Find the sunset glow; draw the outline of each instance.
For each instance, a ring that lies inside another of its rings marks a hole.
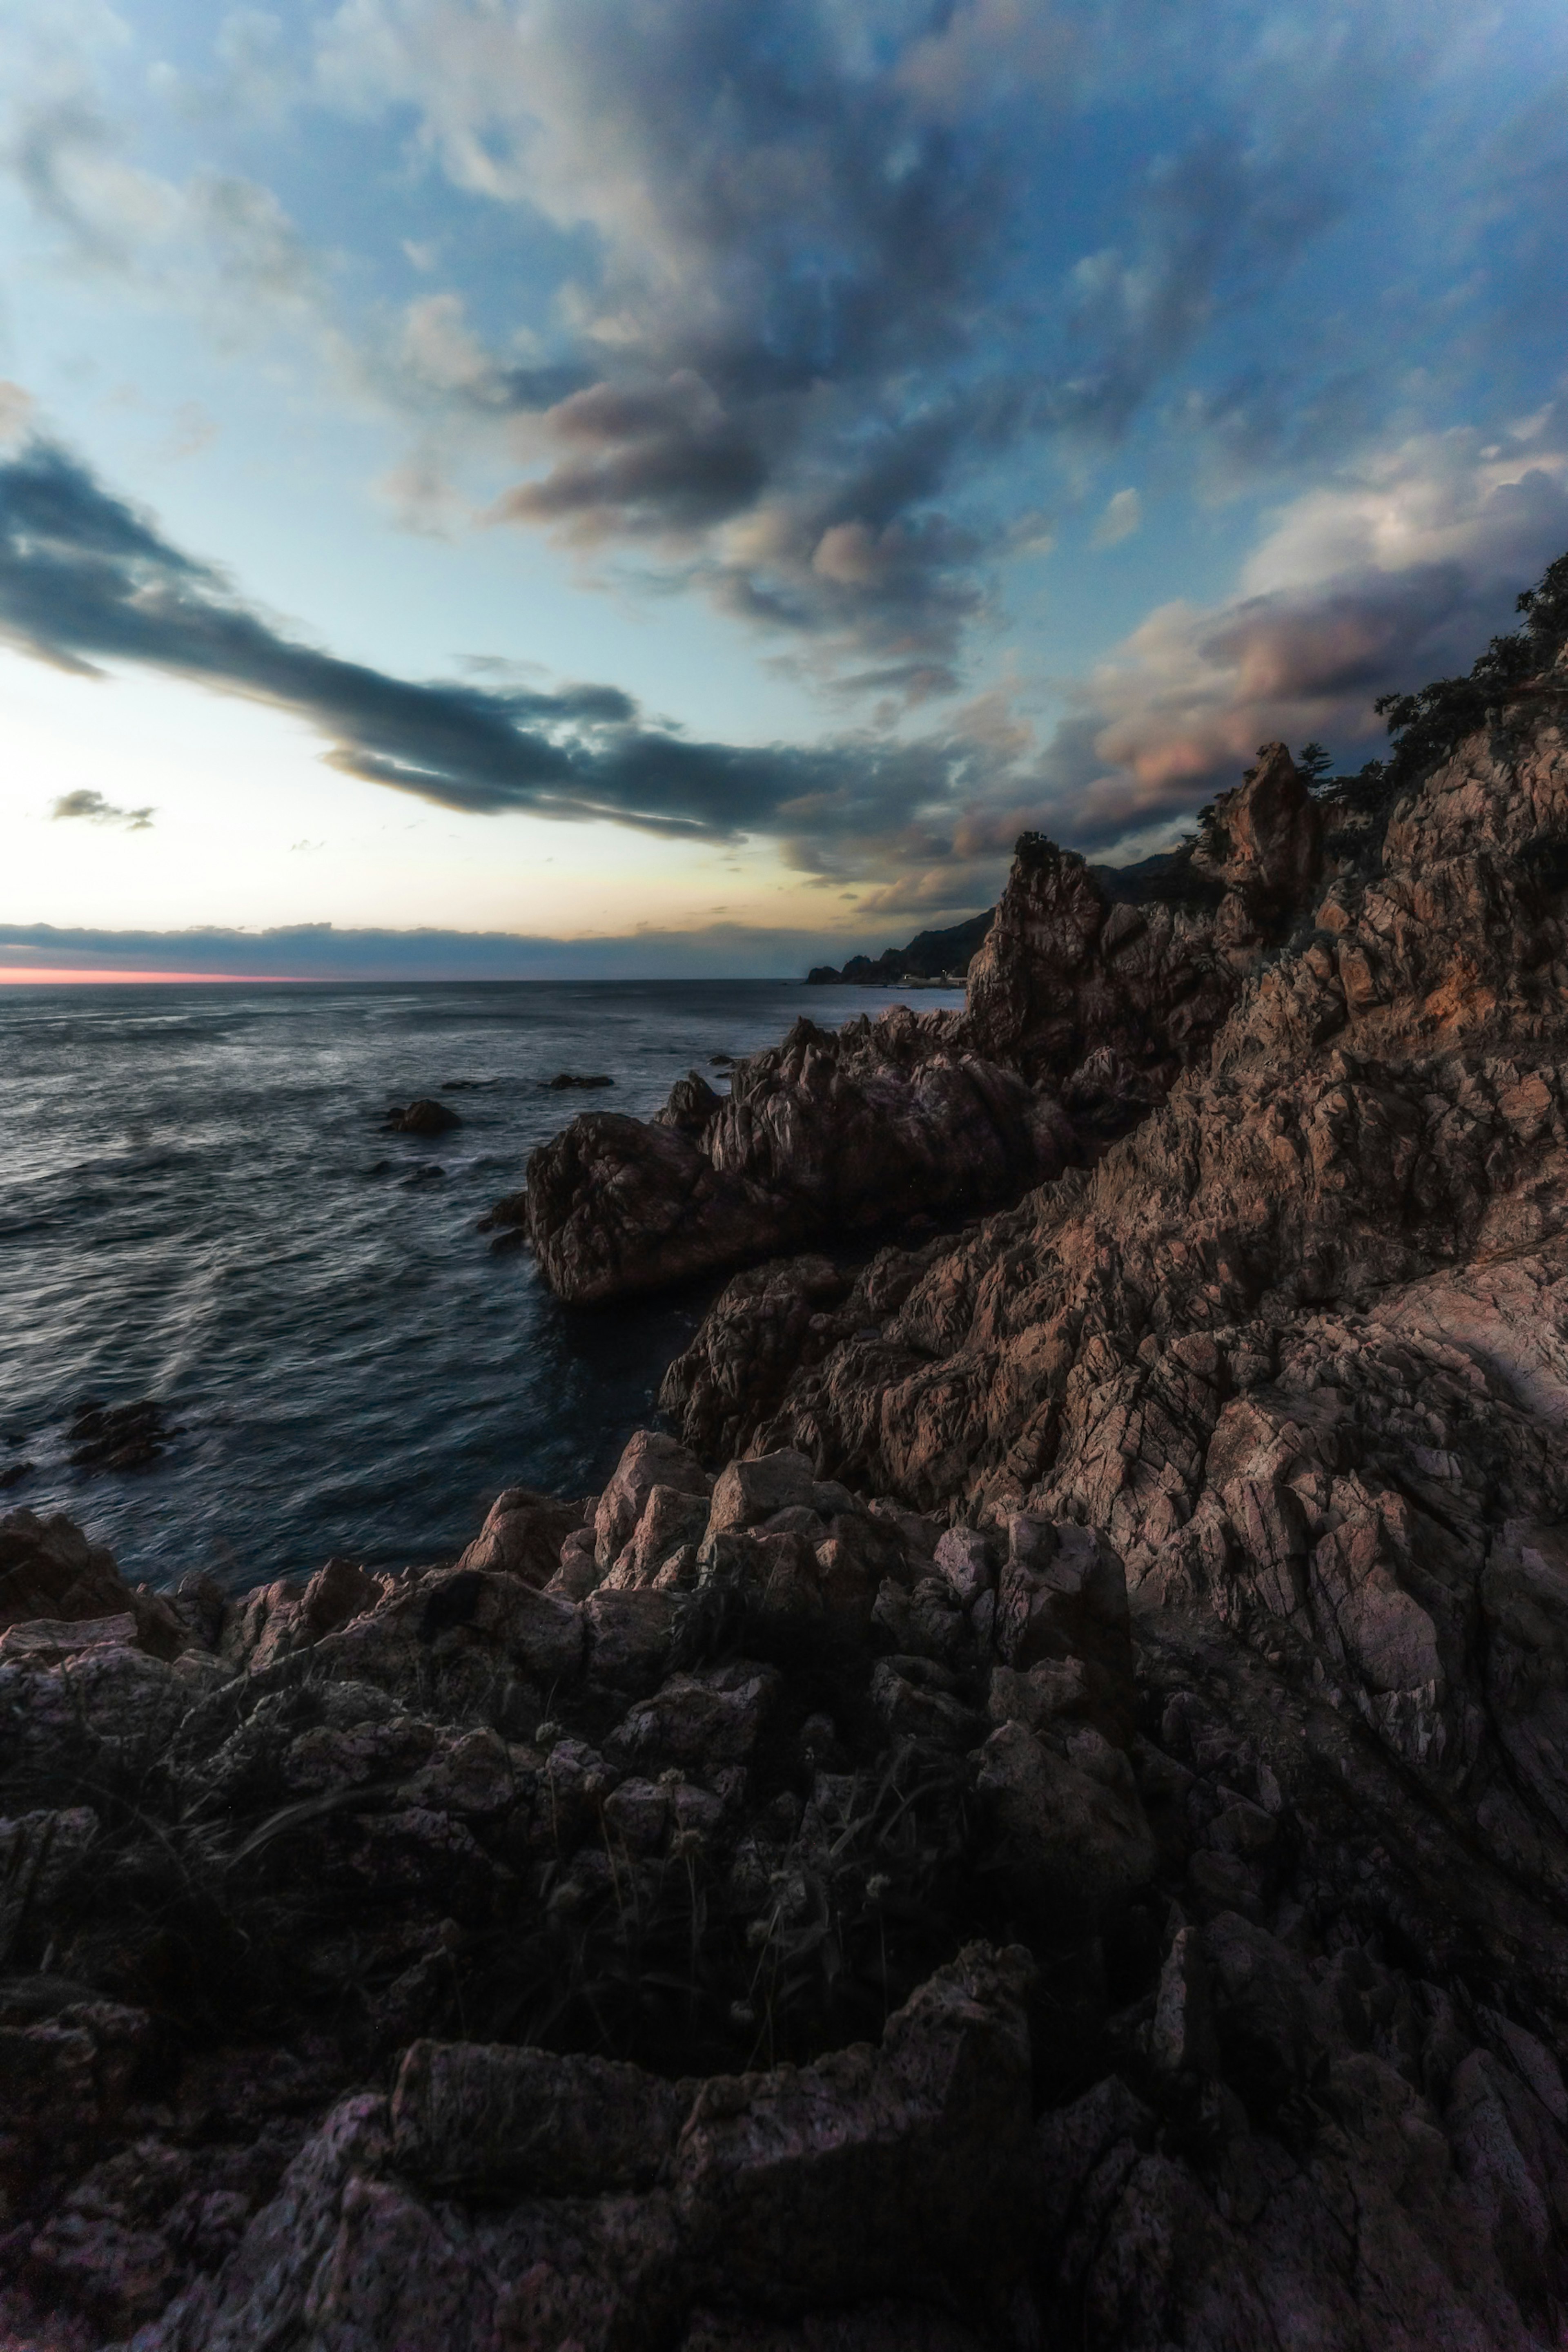
[[[17,967],[0,966],[0,985],[49,986],[91,984],[166,984],[253,985],[277,981],[280,975],[241,975],[191,971]]]

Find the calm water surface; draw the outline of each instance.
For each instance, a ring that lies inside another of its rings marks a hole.
[[[517,1481],[570,1494],[600,1485],[712,1292],[622,1309],[571,1311],[550,1297],[526,1253],[496,1256],[475,1222],[494,1199],[520,1184],[526,1154],[586,1105],[648,1116],[688,1067],[725,1084],[710,1057],[773,1044],[802,1010],[827,1026],[899,1000],[897,992],[763,982],[10,988],[0,994],[0,1465],[34,1465],[0,1504],[68,1512],[112,1546],[126,1571],[161,1583],[204,1566],[235,1588],[313,1568],[335,1551],[381,1565],[444,1557],[468,1539],[499,1487]],[[117,1402],[158,1398],[182,1431],[161,1461],[141,1472],[88,1474],[68,1467],[66,1423],[84,1398]],[[435,1142],[382,1133],[389,1103],[443,1093],[465,1123]],[[591,1096],[551,1094],[543,1083],[561,1069],[609,1073],[615,1088]],[[935,991],[912,1000],[924,1007],[960,1001]]]

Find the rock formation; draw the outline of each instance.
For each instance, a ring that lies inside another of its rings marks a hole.
[[[129,1591],[106,1555],[62,1520],[0,1519],[1,2338],[49,2352],[443,2351],[469,2343],[528,2352],[1522,2352],[1562,2346],[1568,2313],[1568,757],[1560,716],[1567,664],[1416,781],[1359,867],[1323,878],[1300,937],[1284,885],[1322,853],[1258,792],[1207,829],[1213,913],[1269,945],[1205,968],[1231,1009],[1136,1130],[1002,1212],[848,1272],[823,1256],[777,1258],[734,1279],[665,1389],[683,1430],[636,1432],[601,1495],[567,1503],[513,1487],[452,1566],[374,1575],[349,1560],[235,1598],[198,1577],[164,1599]],[[1081,1051],[1082,1013],[1001,985],[1020,940],[1045,941],[1078,1008],[1116,961],[1071,861],[1025,856],[987,1002],[1018,1019],[1013,1092]],[[864,1086],[874,1030],[796,1040],[768,1066],[768,1134],[821,1087]],[[749,1099],[710,1108],[695,1084],[649,1135],[690,1151]],[[911,1021],[901,1074],[971,1071],[972,1042]],[[1174,918],[1153,968],[1198,953]]]
[[[394,1105],[389,1110],[383,1122],[386,1131],[431,1138],[455,1129],[463,1123],[460,1117],[446,1105],[433,1097],[421,1097],[406,1105]]]
[[[970,965],[967,1012],[915,1016],[902,1007],[828,1034],[803,1018],[782,1045],[734,1066],[727,1101],[695,1076],[679,1083],[658,1122],[584,1115],[529,1157],[527,1229],[545,1277],[563,1298],[591,1304],[739,1265],[804,1242],[895,1227],[915,1215],[985,1209],[1087,1157],[1144,1116],[1213,1036],[1256,965],[1321,879],[1321,826],[1316,809],[1284,746],[1268,746],[1249,781],[1217,803],[1211,838],[1227,845],[1212,870],[1197,876],[1192,904],[1113,902],[1081,857],[1026,835],[1007,887]]]
[[[948,1014],[918,1017],[898,1007],[873,1024],[862,1019],[831,1034],[801,1018],[780,1045],[734,1066],[729,1096],[721,1098],[697,1074],[677,1083],[665,1111],[649,1124],[614,1114],[584,1114],[529,1157],[526,1194],[529,1238],[551,1287],[571,1301],[596,1302],[681,1281],[827,1232],[849,1235],[917,1213],[993,1202],[1067,1165],[1074,1140],[1054,1097],[961,1044]]]

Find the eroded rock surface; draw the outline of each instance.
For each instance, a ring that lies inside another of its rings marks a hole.
[[[822,1234],[863,1232],[912,1214],[995,1202],[1068,1164],[1073,1135],[1055,1098],[950,1036],[952,1015],[915,1016],[898,1007],[873,1024],[863,1019],[832,1034],[801,1017],[782,1045],[735,1066],[729,1097],[720,1099],[701,1079],[678,1081],[668,1111],[649,1124],[614,1114],[585,1114],[529,1157],[527,1189],[528,1235],[551,1287],[571,1301],[594,1302],[690,1278]]]
[[[972,966],[966,1013],[915,1014],[904,1008],[828,1033],[802,1017],[781,1045],[735,1065],[727,1099],[694,1072],[654,1121],[584,1115],[529,1157],[526,1196],[528,1236],[549,1285],[570,1301],[597,1302],[746,1263],[823,1236],[841,1239],[925,1216],[991,1207],[1080,1160],[1142,1118],[1207,1045],[1236,1001],[1243,978],[1307,903],[1322,870],[1320,814],[1283,745],[1270,746],[1253,777],[1218,804],[1211,837],[1226,853],[1189,905],[1113,903],[1082,858],[1029,835]]]
[[[64,1522],[0,1521],[1,2335],[59,2352],[134,2342],[141,2352],[445,2352],[461,2343],[545,2352],[1237,2352],[1311,2346],[1314,2352],[1552,2352],[1568,2330],[1568,750],[1545,692],[1469,741],[1395,810],[1380,860],[1314,883],[1316,924],[1281,945],[1282,908],[1319,851],[1270,761],[1208,835],[1215,888],[1272,959],[1248,977],[1218,952],[1203,982],[1237,994],[1208,1044],[1134,1133],[1003,1212],[845,1275],[825,1258],[779,1258],[735,1278],[664,1390],[681,1429],[636,1432],[602,1495],[566,1504],[514,1487],[453,1566],[375,1575],[347,1560],[234,1600],[200,1579],[155,1602]],[[1016,894],[1053,924],[1082,897],[1070,865],[1040,858]],[[652,1135],[687,1150],[721,1118],[692,1088]],[[1078,1051],[1044,998],[1018,1030],[1031,1055]]]

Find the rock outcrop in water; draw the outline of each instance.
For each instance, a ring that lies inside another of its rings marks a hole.
[[[1283,745],[1272,745],[1249,780],[1217,803],[1209,840],[1226,845],[1212,871],[1195,874],[1188,903],[1113,904],[1082,859],[1035,835],[1023,838],[1009,882],[971,965],[966,1013],[915,1015],[902,1008],[830,1034],[802,1018],[783,1045],[736,1065],[727,1101],[698,1078],[680,1082],[659,1121],[584,1115],[528,1159],[528,1234],[548,1282],[565,1299],[590,1304],[689,1279],[810,1241],[894,1227],[914,1216],[989,1208],[1092,1153],[1142,1118],[1209,1041],[1258,963],[1321,877],[1320,815]]]
[[[350,1561],[230,1601],[201,1578],[155,1605],[65,1522],[0,1520],[1,2189],[0,2335],[59,2352],[136,2340],[137,2352],[443,2352],[470,2343],[529,2352],[1517,2352],[1563,2344],[1568,2287],[1568,771],[1564,662],[1400,799],[1377,856],[1319,887],[1314,927],[1243,983],[1224,1024],[1136,1131],[1006,1212],[848,1275],[817,1256],[737,1276],[669,1383],[685,1433],[636,1433],[602,1495],[569,1504],[511,1488],[453,1567],[373,1576]],[[1289,899],[1241,910],[1277,939]]]
[[[461,1117],[446,1105],[433,1097],[421,1097],[406,1105],[394,1105],[389,1110],[383,1124],[386,1131],[430,1139],[462,1126]]]
[[[852,1234],[919,1213],[992,1203],[1068,1165],[1075,1139],[1054,1096],[963,1045],[949,1014],[918,1017],[899,1007],[873,1024],[863,1019],[832,1034],[801,1018],[780,1045],[735,1066],[729,1096],[722,1098],[697,1075],[677,1083],[665,1111],[648,1124],[616,1114],[584,1114],[529,1157],[526,1194],[529,1238],[550,1286],[571,1301],[596,1302],[688,1279],[823,1234]]]

